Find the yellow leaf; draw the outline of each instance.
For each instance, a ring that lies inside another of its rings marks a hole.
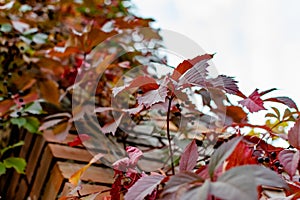
[[[74,185],[78,185],[80,179],[82,175],[89,167],[91,165],[96,162],[102,157],[104,156],[104,155],[100,153],[96,155],[91,159],[89,163],[77,171],[69,178],[69,182],[73,184]]]
[[[69,178],[69,182],[73,184],[74,185],[78,185],[80,179],[83,173],[88,169],[91,164],[90,163],[84,166],[84,167],[80,169],[76,172]]]

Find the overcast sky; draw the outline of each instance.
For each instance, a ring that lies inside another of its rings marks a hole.
[[[157,1],[149,0],[132,0],[136,7],[135,11],[141,16],[154,18],[160,28],[175,31],[184,35],[195,41],[208,53],[217,53],[213,61],[219,73],[231,76],[235,76],[239,83],[240,88],[245,94],[249,94],[256,88],[264,90],[275,87],[281,90],[273,93],[276,95],[285,95],[294,99],[300,107],[300,93],[298,88],[300,80],[299,74],[300,62],[300,0],[294,0],[212,0],[161,0]]]

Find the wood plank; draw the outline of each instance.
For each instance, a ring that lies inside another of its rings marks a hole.
[[[40,195],[41,190],[43,186],[48,173],[52,158],[51,152],[48,146],[46,146],[45,150],[44,150],[42,158],[40,161],[40,163],[36,163],[39,165],[37,171],[36,176],[31,189],[30,194],[30,198],[33,199],[38,199]]]
[[[28,160],[26,170],[26,176],[28,180],[29,183],[31,183],[32,179],[32,177],[37,168],[37,166],[38,160],[42,152],[45,142],[45,141],[42,136],[38,135],[33,145],[33,147]]]
[[[45,131],[43,134],[43,136],[46,141],[51,143],[66,144],[69,142],[71,142],[79,135],[72,134],[68,134],[65,140],[62,141],[56,138],[54,134],[50,131]]]
[[[20,182],[19,181],[18,189],[16,193],[16,195],[14,199],[22,200],[25,199],[25,196],[28,189],[28,186],[26,182],[25,178],[26,177],[22,178]]]
[[[109,187],[97,185],[86,184],[82,184],[82,189],[80,190],[80,194],[83,195],[90,194],[96,192],[100,192],[105,191],[111,188],[109,188]],[[61,192],[60,196],[73,196],[69,194],[74,188],[74,186],[70,183],[66,182],[63,189],[62,194]],[[97,200],[103,200],[104,197],[109,195],[109,191],[96,195],[98,196],[94,199]],[[73,194],[76,196],[77,196],[77,193]]]
[[[105,168],[93,166],[90,166],[83,174],[81,179],[84,181],[90,181],[96,183],[105,183],[112,184],[113,182],[113,177],[114,173],[112,169],[110,168]],[[86,165],[73,163],[61,162],[57,162],[58,165],[61,172],[62,172],[62,176],[66,179],[69,179],[74,173]]]
[[[94,157],[85,149],[77,148],[66,146],[61,145],[57,144],[51,144],[47,145],[49,146],[51,152],[54,157],[68,160],[72,160],[79,161],[88,162]]]
[[[64,177],[63,177],[59,168],[57,164],[55,164],[51,172],[49,181],[47,182],[44,193],[42,195],[42,200],[55,200],[57,197],[60,191],[59,191],[64,181]]]

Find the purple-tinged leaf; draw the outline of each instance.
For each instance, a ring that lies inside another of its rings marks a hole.
[[[289,149],[283,149],[278,155],[279,160],[281,164],[282,164],[285,171],[292,177],[295,175],[298,165],[300,157],[299,151],[297,149],[296,151]]]
[[[277,90],[277,88],[274,88],[270,89],[260,92],[259,95],[262,96],[271,92]]]
[[[288,131],[288,141],[291,145],[299,150],[300,150],[300,120],[297,120],[293,127]]]
[[[253,112],[257,112],[261,110],[265,110],[264,103],[262,99],[261,98],[260,93],[259,95],[257,88],[250,96],[238,102],[240,104],[246,107],[249,111],[253,113]]]
[[[96,108],[95,108],[94,112],[97,113],[106,112],[107,111],[118,110],[118,109],[111,107],[98,107]]]
[[[211,87],[217,88],[225,91],[230,94],[238,94],[240,92],[238,87],[237,85],[237,81],[234,80],[233,77],[229,77],[224,75],[220,75],[216,78],[212,79],[208,79],[208,80],[211,85]]]
[[[185,60],[177,66],[172,75],[171,78],[176,81],[186,72],[193,67],[198,63],[204,60],[206,62],[213,57],[213,54],[203,54],[205,55],[198,56],[192,59]]]
[[[212,155],[208,166],[208,170],[210,177],[213,177],[215,170],[230,156],[238,144],[242,139],[242,137],[237,137],[221,145]]]
[[[126,109],[122,109],[122,111],[127,112],[129,114],[136,114],[143,110],[144,106],[145,105],[138,105],[137,107]]]
[[[196,64],[182,76],[181,77],[178,84],[179,86],[182,85],[187,85],[192,84],[190,85],[195,85],[206,88],[207,86],[206,79],[208,71],[207,69],[209,65],[207,62],[208,61],[207,59],[201,61]]]
[[[186,191],[181,195],[179,196],[178,200],[190,200],[195,198],[196,196],[197,198],[197,200],[205,200],[209,199],[208,197],[210,193],[210,185],[211,183],[209,179],[207,179],[201,186],[199,185],[191,187],[190,189]]]
[[[198,157],[199,156],[198,151],[197,145],[194,139],[190,144],[187,145],[182,155],[181,156],[179,163],[179,167],[180,171],[190,171],[196,166]]]
[[[297,110],[298,110],[298,108],[296,104],[291,98],[287,97],[272,97],[274,98],[270,98],[263,100],[265,101],[269,101],[274,102],[281,103],[291,108],[293,108]]]
[[[124,112],[130,114],[136,114],[141,111],[144,107],[143,105],[138,105],[137,107],[125,109],[121,109],[112,107],[99,107],[95,108],[94,112],[97,113],[99,113],[109,111],[115,111]]]
[[[117,119],[112,122],[105,124],[102,128],[101,126],[101,130],[104,134],[108,133],[112,133],[114,135],[116,131],[119,126],[124,115],[125,114],[121,114]]]
[[[132,165],[134,165],[135,166],[140,158],[142,157],[140,156],[144,156],[143,155],[142,151],[135,147],[129,146],[127,147],[126,148],[126,152],[127,152],[130,159],[131,166]]]
[[[170,79],[165,78],[163,82],[159,87],[158,89],[153,90],[149,91],[142,96],[141,96],[137,98],[139,105],[143,105],[147,108],[151,107],[152,105],[160,102],[164,102],[166,98],[168,93],[168,89],[167,84],[169,80]]]
[[[144,200],[144,198],[148,195],[150,195],[161,181],[165,178],[163,175],[157,174],[156,175],[144,176],[139,179],[132,187],[130,187],[128,191],[124,197],[125,200]]]
[[[216,182],[211,182],[211,191],[210,189],[211,194],[222,199],[235,200],[241,200],[241,196],[243,200],[251,200],[258,199],[258,195],[257,186],[264,185],[274,187],[278,187],[287,188],[287,184],[278,174],[271,170],[267,168],[257,165],[245,165],[243,166],[236,167],[227,171],[218,178]]]
[[[180,187],[185,186],[185,185],[190,183],[199,182],[203,181],[200,176],[199,176],[196,174],[191,172],[185,171],[186,172],[181,172],[171,177],[169,181],[166,184],[165,188],[163,192],[163,195],[166,195],[170,193],[175,193]]]

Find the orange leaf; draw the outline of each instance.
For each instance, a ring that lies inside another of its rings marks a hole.
[[[27,95],[23,97],[24,102],[25,104],[30,103],[38,99],[38,94],[36,92],[32,92]]]
[[[40,93],[42,97],[43,98],[47,101],[56,105],[60,104],[59,103],[59,99],[60,95],[57,83],[51,80],[47,80],[43,81],[40,81],[39,84]]]
[[[32,79],[20,90],[24,91],[30,88],[36,83],[36,79]]]
[[[227,106],[226,109],[226,115],[230,117],[231,119],[232,117],[233,122],[238,123],[242,123],[246,121],[247,121],[247,114],[241,107],[235,106]]]
[[[7,99],[8,100],[1,101],[0,104],[0,115],[1,117],[8,112],[12,105],[13,107],[14,103],[13,100]]]

